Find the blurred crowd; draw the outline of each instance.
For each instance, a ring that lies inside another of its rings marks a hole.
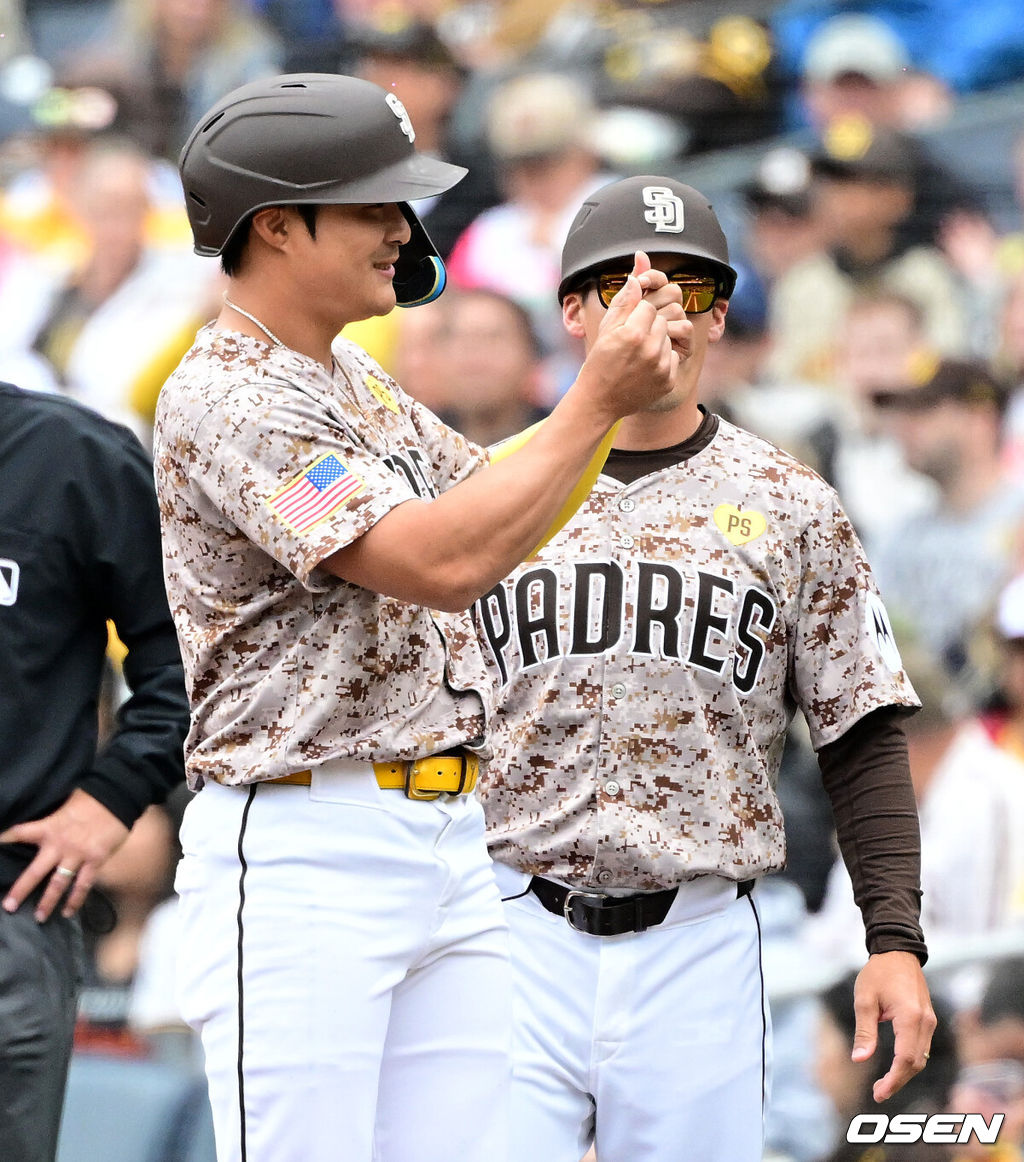
[[[589,191],[620,175],[670,173],[713,197],[741,274],[722,341],[708,350],[705,406],[793,451],[836,486],[872,560],[905,662],[925,707],[906,724],[922,821],[924,921],[933,957],[928,969],[946,1034],[899,1109],[1005,1112],[998,1154],[959,1146],[948,1157],[1021,1159],[1024,1140],[1024,595],[1024,30],[1018,1],[864,0],[108,0],[0,0],[0,377],[31,389],[68,393],[148,438],[159,385],[217,309],[223,285],[216,262],[193,255],[174,162],[197,115],[231,87],[281,70],[354,72],[396,92],[408,110],[421,148],[470,168],[462,184],[417,209],[449,269],[449,292],[431,305],[354,325],[350,333],[411,393],[472,439],[489,445],[543,417],[574,377],[582,355],[565,335],[556,301],[561,245],[574,211]],[[776,1003],[776,1097],[769,1123],[770,1157],[798,1162],[869,1156],[844,1138],[852,1114],[871,1110],[870,1081],[883,1070],[849,1063],[850,969],[863,956],[861,930],[808,743],[795,722],[779,791],[796,843],[787,875],[761,885],[768,984]],[[93,918],[92,978],[83,998],[79,1049],[195,1064],[195,1046],[175,1018],[169,983],[178,801],[149,811],[104,874],[110,908]],[[913,1158],[910,1148],[872,1147],[871,1160]]]

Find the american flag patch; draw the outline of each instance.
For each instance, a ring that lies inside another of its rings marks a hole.
[[[303,534],[364,488],[362,480],[349,471],[332,453],[323,456],[266,502],[270,509],[295,531]]]

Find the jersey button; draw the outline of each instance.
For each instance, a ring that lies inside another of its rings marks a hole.
[[[618,795],[621,789],[620,783],[614,780],[609,780],[604,785],[604,790],[607,795],[613,797]]]
[[[633,512],[636,506],[634,500],[629,497],[623,497],[619,502],[618,508],[619,506],[620,511],[630,513],[628,512]]]
[[[626,535],[621,538],[619,543],[621,548],[628,549],[632,548],[634,546],[635,542],[634,538],[630,535]]]
[[[611,688],[612,695],[616,698],[623,698],[626,694],[626,686],[622,683],[615,683]]]
[[[607,869],[599,871],[595,877],[598,883],[603,884],[609,883],[612,879],[612,872]]]

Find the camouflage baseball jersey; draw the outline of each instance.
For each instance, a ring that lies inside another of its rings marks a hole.
[[[526,872],[600,888],[657,889],[707,872],[743,880],[784,865],[784,830],[775,791],[785,733],[797,706],[803,710],[816,748],[835,740],[866,713],[881,706],[918,704],[893,643],[888,620],[856,536],[832,488],[806,466],[759,438],[709,414],[692,440],[670,454],[651,454],[654,470],[625,485],[604,473],[575,519],[539,553],[478,603],[477,616],[502,688],[490,738],[495,753],[481,784],[493,856]]]
[[[206,777],[233,784],[274,777],[340,757],[379,759],[409,758],[480,740],[492,691],[471,616],[430,611],[340,581],[317,564],[356,539],[396,506],[414,497],[430,498],[486,462],[486,452],[470,444],[413,401],[356,344],[337,339],[333,377],[318,361],[283,347],[207,326],[162,390],[157,410],[154,451],[169,597],[184,657],[194,716],[185,751],[190,784]]]

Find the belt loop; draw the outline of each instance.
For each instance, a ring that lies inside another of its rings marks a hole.
[[[459,756],[460,760],[460,769],[459,782],[455,794],[461,794],[465,789],[467,780],[468,770],[467,754],[464,750]]]
[[[459,755],[461,766],[459,783],[455,794],[461,794],[466,791],[471,791],[476,783],[477,774],[476,765],[478,761],[476,756],[462,750]]]

